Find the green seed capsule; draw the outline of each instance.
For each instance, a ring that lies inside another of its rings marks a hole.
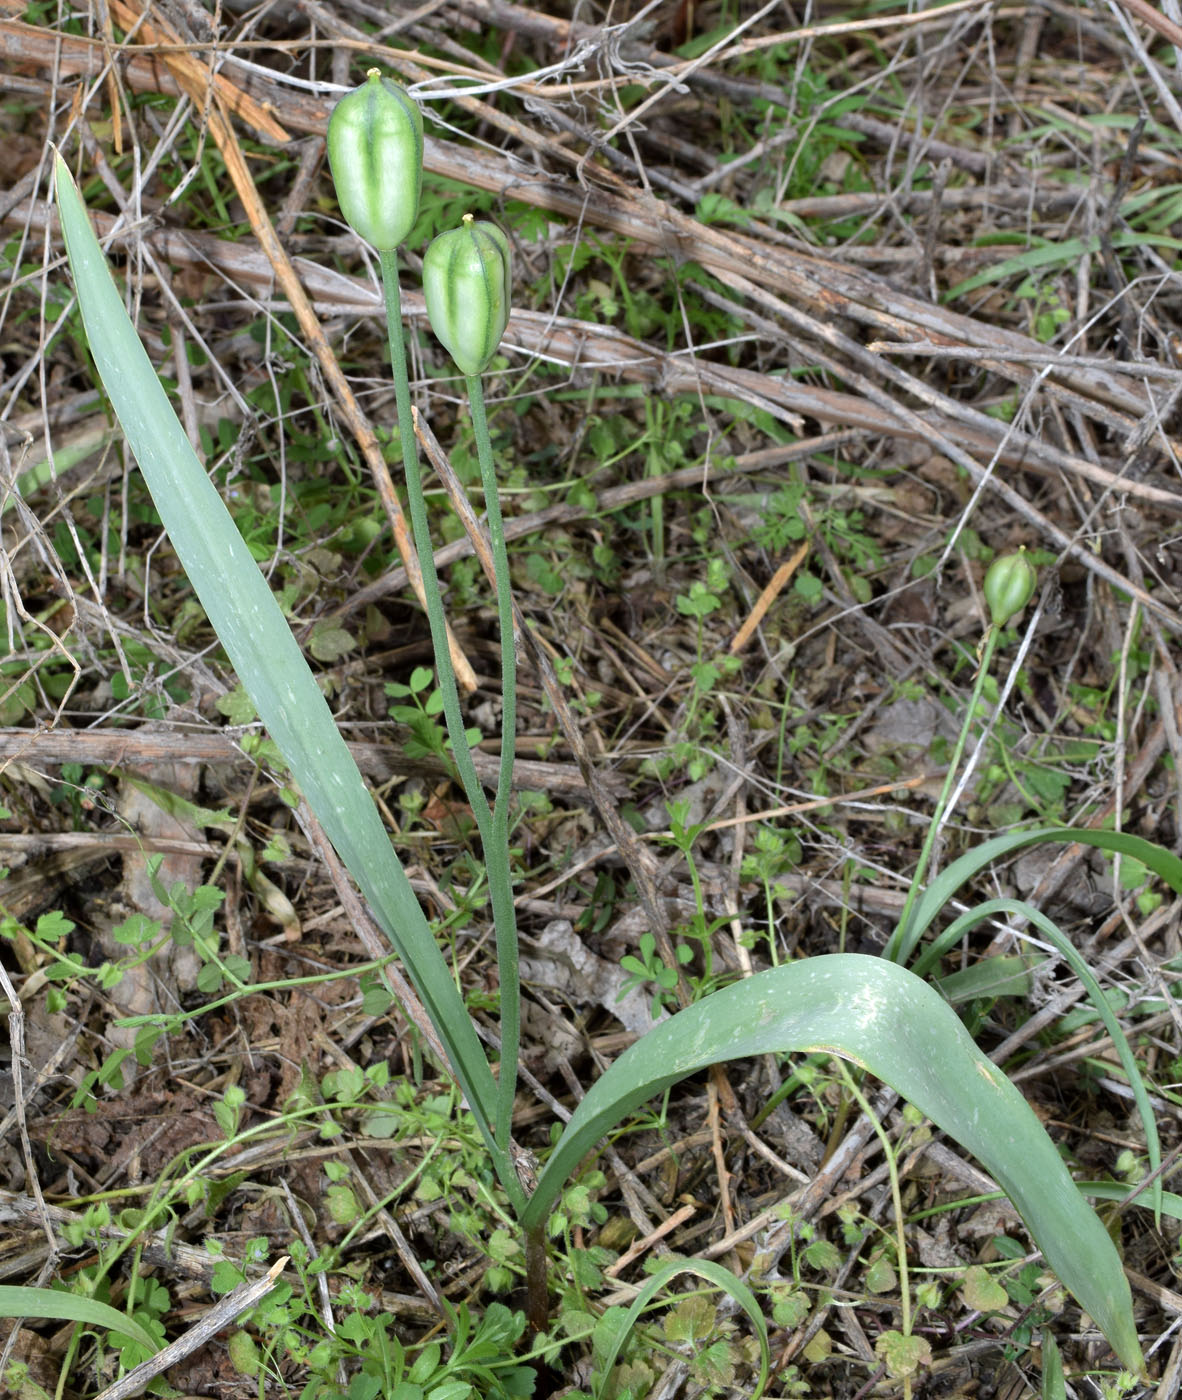
[[[328,124],[326,149],[341,211],[349,225],[380,252],[393,251],[404,241],[417,219],[423,168],[423,121],[418,105],[402,88],[375,69],[369,71],[366,82],[345,95],[335,106]]]
[[[1037,581],[1037,572],[1022,549],[1018,553],[1001,556],[992,563],[985,576],[983,592],[990,611],[991,621],[995,626],[1003,627],[1028,604],[1034,592]]]
[[[494,356],[508,323],[511,291],[511,250],[505,234],[495,224],[474,221],[469,213],[460,228],[441,234],[430,244],[423,260],[423,289],[429,318],[433,331],[464,375],[480,375]]]

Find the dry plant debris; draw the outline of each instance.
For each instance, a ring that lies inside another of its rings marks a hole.
[[[93,6],[4,1],[0,211],[4,223],[2,594],[0,963],[23,1015],[24,1072],[1,1098],[0,1281],[90,1280],[169,1341],[285,1253],[294,1261],[248,1320],[194,1344],[166,1381],[190,1395],[267,1395],[524,1394],[529,1343],[513,1319],[521,1261],[452,1088],[376,972],[385,951],[234,683],[94,384],[72,301],[47,182],[51,141],[78,174],[153,361],[317,671],[488,1037],[495,1036],[496,970],[471,823],[434,715],[431,656],[402,509],[375,263],[339,218],[324,160],[324,126],[337,95],[375,64],[419,95],[428,121],[419,245],[467,211],[497,220],[515,247],[515,307],[488,387],[518,608],[533,641],[522,657],[513,842],[527,989],[516,1139],[544,1153],[539,1104],[563,1111],[645,1023],[767,964],[839,950],[879,952],[897,914],[973,679],[989,560],[1024,545],[1046,584],[1016,685],[942,837],[945,863],[968,842],[1031,819],[1122,827],[1178,849],[1182,325],[1182,31],[1145,0],[1010,6],[965,0],[929,9],[703,3],[533,8],[489,0],[390,7],[350,0],[255,6],[121,0]],[[901,1182],[915,1346],[900,1353],[897,1224],[882,1145],[831,1065],[770,1060],[721,1068],[639,1115],[564,1200],[553,1249],[556,1353],[534,1392],[590,1386],[607,1319],[670,1257],[723,1261],[755,1286],[773,1341],[772,1395],[1051,1395],[1060,1361],[1074,1393],[1173,1395],[1182,1363],[1177,1219],[1130,1207],[1114,1215],[1153,1384],[1122,1381],[1097,1336],[1047,1277],[991,1182],[885,1094],[874,1100]],[[1069,974],[1000,924],[943,964],[965,978],[1005,954],[1012,977],[965,1003],[973,1034],[1032,1101],[1080,1178],[1135,1182],[1146,1145],[1117,1061]],[[1170,1173],[1178,1138],[1178,903],[1142,871],[1079,847],[1024,855],[992,878],[1055,916],[1107,987],[1152,1093]],[[411,290],[415,390],[456,661],[472,725],[497,734],[495,611],[461,515],[476,474],[470,424]],[[757,1358],[747,1318],[682,1280],[622,1356],[609,1394],[749,1394]],[[12,1393],[94,1395],[115,1375],[116,1348],[57,1323],[5,1331],[0,1363]],[[476,764],[495,775],[499,746],[487,740]],[[687,858],[672,825],[700,827]]]

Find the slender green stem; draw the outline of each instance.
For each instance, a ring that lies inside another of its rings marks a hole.
[[[508,1146],[516,1085],[520,1035],[520,1013],[519,956],[509,852],[509,813],[516,732],[516,645],[508,559],[495,470],[480,375],[465,377],[484,491],[486,515],[493,554],[502,661],[502,708],[500,765],[490,835],[485,841],[485,856],[494,916],[500,987],[501,1054],[496,1131],[497,1141],[503,1148]]]
[[[516,647],[508,557],[498,493],[499,489],[487,422],[481,376],[466,376],[465,380],[483,485],[489,533],[492,544],[502,656],[502,732],[508,742],[502,742],[500,766],[494,811],[508,805],[513,768],[516,713]]]
[[[838,1059],[837,1063],[847,1089],[869,1121],[883,1148],[889,1177],[896,1227],[897,1270],[901,1295],[902,1331],[904,1336],[911,1336],[911,1303],[909,1291],[909,1274],[906,1251],[905,1224],[896,1156],[890,1140],[867,1099],[860,1089],[844,1060]]]
[[[920,894],[948,800],[956,780],[969,734],[974,724],[978,705],[1001,630],[992,626],[988,629],[983,643],[980,662],[968,708],[948,767],[944,784],[935,808],[912,880],[902,914],[891,942],[902,947],[917,898]]]
[[[509,749],[511,763],[514,718],[506,705],[506,736],[502,741],[502,764],[495,819],[475,769],[462,717],[433,552],[411,410],[396,252],[380,253],[396,405],[412,527],[423,577],[426,605],[446,723],[456,767],[476,820],[488,872],[501,978],[502,1054],[494,1124],[480,1126],[492,1136],[494,1165],[516,1213],[521,1214],[526,1200],[508,1151],[513,1101],[515,1094],[520,1021],[516,931],[509,863],[507,816],[508,808],[504,750]],[[507,649],[511,657],[513,646],[511,629]],[[495,489],[489,499],[496,501]]]
[[[413,533],[423,579],[426,604],[446,724],[457,769],[483,841],[487,844],[491,827],[491,811],[473,763],[465,729],[449,649],[445,619],[431,541],[411,409],[396,251],[384,251],[380,255],[399,432]]]

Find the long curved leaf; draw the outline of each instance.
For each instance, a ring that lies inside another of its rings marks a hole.
[[[1025,901],[1003,897],[976,906],[964,914],[932,941],[915,964],[914,974],[922,978],[946,951],[957,943],[964,934],[980,923],[998,914],[1017,915],[1028,919],[1057,950],[1075,973],[1108,1033],[1127,1076],[1144,1127],[1150,1171],[1154,1178],[1150,1186],[1159,1228],[1162,1194],[1160,1141],[1155,1117],[1140,1070],[1124,1032],[1091,968],[1066,935],[1046,916]]]
[[[1082,1180],[1076,1183],[1077,1187],[1086,1197],[1123,1204],[1127,1202],[1130,1206],[1148,1211],[1154,1208],[1140,1187],[1130,1187],[1121,1182]],[[1182,1196],[1171,1192],[1162,1192],[1161,1213],[1182,1223]],[[1134,1192],[1140,1193],[1130,1201]]]
[[[460,994],[353,760],[321,692],[267,584],[182,429],[124,307],[69,171],[59,155],[55,163],[57,198],[67,252],[90,347],[105,388],[174,547],[216,633],[306,799],[365,896],[415,984],[482,1130],[494,1120],[496,1085]]]
[[[597,1400],[605,1393],[612,1368],[631,1330],[648,1304],[673,1278],[683,1273],[689,1273],[702,1278],[728,1295],[744,1310],[756,1331],[761,1353],[760,1373],[750,1400],[760,1400],[767,1383],[771,1360],[766,1320],[754,1295],[745,1283],[723,1266],[710,1260],[698,1259],[686,1260],[678,1259],[664,1265],[648,1278],[629,1307],[601,1363],[599,1384],[593,1384],[592,1393]]]
[[[159,1342],[131,1317],[96,1299],[62,1291],[28,1286],[4,1286],[0,1287],[0,1318],[39,1318],[70,1321],[93,1327],[99,1327],[137,1342],[153,1355],[161,1350]]]
[[[1096,1322],[1125,1366],[1141,1371],[1143,1360],[1132,1315],[1131,1295],[1113,1242],[1074,1184],[1056,1148],[1019,1091],[979,1051],[952,1010],[932,987],[896,963],[864,955],[834,954],[773,968],[713,994],[657,1026],[629,1049],[589,1089],[552,1152],[522,1219],[525,1228],[540,1224],[579,1161],[634,1108],[691,1073],[721,1061],[776,1052],[827,1051],[858,1064],[894,1088],[983,1163],[1015,1205],[1052,1269]]]
[[[1005,833],[973,848],[946,867],[931,883],[916,903],[906,926],[896,928],[884,949],[883,957],[898,963],[907,963],[925,931],[945,908],[962,885],[993,862],[1029,846],[1051,842],[1078,843],[1134,857],[1165,881],[1178,893],[1182,895],[1182,859],[1157,844],[1128,833],[1069,827],[1048,827]]]

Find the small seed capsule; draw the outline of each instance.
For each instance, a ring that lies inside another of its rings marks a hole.
[[[984,579],[983,590],[993,625],[1003,627],[1030,602],[1037,583],[1037,571],[1026,555],[1023,547],[1018,553],[1000,556],[990,566]]]
[[[423,258],[423,288],[429,320],[434,332],[463,374],[473,376],[482,373],[496,352],[508,322],[511,292],[511,251],[507,237],[499,227],[489,222],[475,222],[469,213],[460,228],[439,235],[432,242]]]
[[[402,88],[375,69],[369,71],[366,82],[345,95],[335,106],[328,124],[327,149],[331,171],[342,213],[351,228],[381,252],[393,251],[407,238],[417,218],[423,169],[423,121],[418,105]]]

